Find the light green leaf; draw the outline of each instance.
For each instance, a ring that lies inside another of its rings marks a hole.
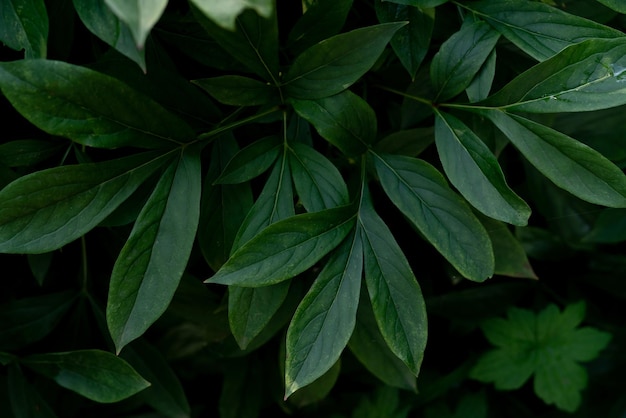
[[[132,33],[138,48],[143,49],[146,38],[163,13],[168,3],[168,0],[105,0],[106,4],[119,19],[127,24]]]
[[[19,367],[15,364],[8,366],[7,379],[7,384],[8,394],[10,401],[10,409],[13,413],[12,418],[56,418],[57,416],[33,386],[29,384]]]
[[[117,402],[133,395],[148,387],[151,384],[141,377],[130,365],[120,358],[108,352],[97,350],[81,350],[69,352],[32,355],[21,360],[21,362],[39,373],[52,379],[61,386],[96,402],[105,403]]]
[[[467,88],[478,73],[496,45],[500,35],[487,24],[483,22],[477,21],[463,26],[459,31],[451,36],[443,43],[431,62],[430,71],[430,77],[436,92],[434,101],[444,101],[457,95]]]
[[[298,114],[312,124],[320,135],[348,156],[361,155],[375,139],[377,128],[376,114],[366,101],[350,91],[344,91],[335,95],[315,100],[304,100],[292,99],[291,103]]]
[[[274,12],[274,4],[273,0],[190,0],[193,4],[215,23],[225,29],[235,31],[236,29],[236,18],[246,9],[252,9],[265,18],[269,18]]]
[[[355,325],[363,267],[363,252],[360,234],[355,231],[353,236],[345,240],[334,252],[298,307],[287,331],[286,343],[285,398],[322,376],[337,362],[351,335]]]
[[[262,105],[279,101],[278,90],[270,84],[246,77],[234,75],[227,75],[218,77],[195,80],[192,82],[205,90],[218,101],[227,105],[240,106],[249,106]]]
[[[485,143],[462,122],[453,116],[436,110],[435,129],[435,138],[441,162],[449,180],[464,197],[478,210],[489,217],[509,223],[522,226],[526,225],[531,213],[531,209],[507,184],[503,173],[497,160]]]
[[[347,33],[337,35],[322,41],[308,49],[298,56],[286,74],[283,83],[287,95],[292,98],[307,99],[318,99],[336,94],[346,89],[355,82],[372,67],[395,32],[406,23],[387,23],[356,29]]]
[[[167,154],[161,156],[155,152],[150,152],[105,162],[63,166],[32,173],[18,179],[0,191],[0,252],[11,253],[39,253],[48,252],[61,247],[85,234],[101,222],[123,202],[153,173],[170,158]]]
[[[383,337],[391,350],[417,377],[421,365],[427,338],[427,321],[425,304],[420,288],[405,256],[387,226],[374,210],[369,193],[365,193],[362,200],[358,220],[358,225],[363,245],[365,265],[365,276],[367,287],[376,321]]]
[[[485,99],[489,96],[494,78],[495,78],[496,62],[496,49],[493,49],[478,73],[467,87],[465,90],[470,102],[477,102]]]
[[[493,249],[488,234],[463,200],[450,189],[442,175],[433,167],[424,161],[409,157],[386,155],[374,155],[374,164],[384,190],[399,209],[420,231],[433,246],[464,276],[471,280],[482,281],[492,276],[494,269]]]
[[[348,204],[348,188],[339,171],[327,158],[309,146],[299,143],[291,143],[289,149],[289,158],[294,184],[303,205],[308,212],[314,212]]]
[[[539,61],[546,60],[568,46],[590,39],[599,38],[610,38],[623,37],[623,33],[590,20],[570,14],[541,2],[534,2],[523,0],[502,0],[498,1],[482,0],[477,2],[464,3],[462,7],[466,8],[486,21],[523,51]]]
[[[625,14],[626,14],[626,4],[624,3],[620,0],[596,0],[600,3],[620,13]]]
[[[106,313],[108,327],[118,352],[128,343],[142,335],[154,321],[158,319],[170,303],[189,258],[198,225],[201,187],[201,171],[199,153],[183,153],[177,161],[173,162],[162,176],[139,216],[113,268],[109,290]]]
[[[611,207],[626,207],[626,177],[620,169],[603,156],[591,148],[559,132],[540,124],[513,114],[507,114],[501,111],[493,110],[484,113],[509,139],[522,154],[545,176],[559,187],[588,202]]]
[[[339,244],[353,227],[355,219],[354,209],[351,205],[317,212],[298,215],[277,222],[267,227],[236,251],[215,275],[204,282],[211,283],[256,287],[277,283],[293,277],[309,268]]]
[[[224,168],[220,176],[215,180],[215,184],[236,184],[245,182],[258,176],[267,170],[277,158],[283,149],[282,139],[277,136],[269,136],[264,138],[257,140],[234,155]]]
[[[84,145],[102,148],[113,148],[124,146],[147,148],[172,147],[194,139],[196,134],[186,123],[147,97],[133,90],[118,80],[86,68],[59,61],[39,60],[24,60],[0,63],[0,89],[15,108],[29,121],[49,134],[66,137]]]
[[[4,0],[0,2],[0,41],[15,50],[20,50],[24,49],[26,59],[37,58],[46,58],[47,53],[48,31],[49,27],[48,16],[44,0]]]

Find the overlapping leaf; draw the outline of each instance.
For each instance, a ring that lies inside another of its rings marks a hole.
[[[131,31],[137,45],[140,49],[144,47],[146,39],[152,28],[158,21],[167,6],[168,0],[104,0],[107,5],[118,18],[127,24]]]
[[[252,179],[261,174],[269,168],[283,150],[282,141],[278,136],[271,136],[257,140],[248,146],[235,154],[228,162],[220,175],[215,181],[216,184],[233,184],[242,183]]]
[[[193,82],[205,90],[218,101],[227,105],[242,106],[248,106],[261,105],[278,101],[278,92],[276,88],[270,85],[248,77],[232,75],[196,80]]]
[[[25,58],[46,58],[47,52],[48,30],[49,26],[48,17],[44,0],[3,0],[0,4],[0,41],[15,50],[25,50]]]
[[[274,12],[274,2],[271,0],[190,0],[193,4],[215,23],[225,29],[233,31],[236,29],[236,18],[246,9],[252,9],[261,16],[268,19]]]

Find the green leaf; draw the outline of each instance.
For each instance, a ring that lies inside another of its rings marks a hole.
[[[249,106],[262,105],[279,101],[278,90],[270,84],[261,82],[251,78],[234,75],[227,75],[218,77],[195,80],[193,82],[205,90],[218,101],[227,105],[240,106]]]
[[[33,386],[29,384],[19,367],[13,364],[8,367],[7,379],[8,393],[13,414],[13,418],[55,418],[57,416]]]
[[[375,317],[382,335],[393,353],[405,363],[415,376],[419,373],[427,338],[427,322],[425,304],[420,288],[405,256],[387,226],[374,210],[369,193],[366,193],[362,200],[358,220],[359,230],[363,244],[365,267],[365,279]]]
[[[63,166],[32,173],[18,179],[0,191],[0,252],[11,253],[39,253],[48,252],[61,247],[85,234],[101,222],[132,194],[136,189],[170,157],[150,152],[105,162]]]
[[[37,58],[46,58],[47,53],[48,31],[49,27],[48,16],[44,0],[3,0],[0,4],[0,41],[15,50],[20,50],[24,49],[26,59]]]
[[[215,180],[215,184],[236,184],[248,181],[258,176],[267,170],[274,162],[279,155],[283,147],[282,139],[277,136],[269,136],[255,141],[234,155],[224,168],[220,176]]]
[[[52,379],[61,386],[96,402],[105,403],[117,402],[133,395],[148,387],[151,384],[141,377],[130,365],[120,358],[108,352],[97,350],[80,350],[78,351],[32,355],[21,360],[21,362],[39,373]]]
[[[435,14],[435,10],[431,8],[423,8],[394,4],[388,1],[377,0],[375,4],[377,17],[381,23],[408,21],[407,25],[398,30],[391,40],[391,47],[413,80],[428,50],[434,26]]]
[[[247,357],[226,364],[219,402],[219,418],[259,418],[262,404],[263,386],[265,382],[263,381],[262,370],[251,358]]]
[[[393,3],[412,6],[422,8],[433,8],[449,1],[450,0],[383,0]]]
[[[307,145],[299,143],[291,143],[289,149],[289,160],[295,188],[303,205],[308,212],[315,212],[348,204],[348,188],[339,171],[326,157]]]
[[[626,4],[625,4],[619,0],[596,0],[600,3],[620,13],[625,14],[626,14]]]
[[[334,252],[298,307],[287,331],[285,379],[285,398],[322,376],[336,363],[349,340],[355,325],[363,267],[363,252],[360,234],[355,231],[354,235],[345,240]]]
[[[45,140],[17,140],[0,144],[0,164],[5,164],[10,167],[14,167],[33,166],[53,156],[63,149],[63,144],[60,142]]]
[[[49,134],[66,137],[84,145],[102,148],[114,148],[122,146],[132,146],[145,148],[171,147],[195,139],[195,133],[187,124],[147,97],[133,90],[118,80],[86,68],[59,61],[37,60],[23,60],[14,62],[0,63],[0,89],[15,108],[29,121]]]
[[[118,353],[126,344],[142,335],[152,323],[158,319],[168,306],[172,298],[187,264],[193,244],[199,220],[199,213],[201,186],[200,158],[198,153],[183,153],[178,160],[171,164],[161,178],[141,212],[113,268],[110,284],[106,311],[107,323]]]
[[[374,145],[374,149],[377,153],[394,154],[404,155],[413,157],[418,155],[431,145],[434,141],[434,130],[431,126],[427,128],[420,128],[401,130],[393,133],[383,138]]]
[[[76,293],[71,291],[55,293],[42,296],[34,296],[7,303],[0,306],[0,348],[4,350],[15,350],[42,339],[54,329],[73,304],[76,298]]]
[[[106,4],[117,17],[122,21],[127,24],[131,31],[138,49],[144,48],[145,41],[151,30],[163,13],[168,3],[168,0],[152,0],[148,1],[140,0],[105,0]]]
[[[292,99],[291,103],[298,114],[312,124],[323,138],[338,148],[346,155],[353,156],[362,154],[375,139],[377,128],[376,114],[366,101],[355,94],[347,90],[335,95],[315,100],[304,100]]]
[[[445,172],[450,181],[467,200],[470,204],[489,217],[509,223],[522,226],[526,225],[531,213],[531,209],[507,184],[503,173],[497,160],[485,143],[462,122],[453,116],[436,110],[435,129],[435,138],[439,155]]]
[[[608,108],[626,104],[626,37],[614,39],[593,39],[568,47],[554,57],[534,66],[511,81],[503,89],[480,104],[499,107],[509,110],[536,113],[546,113],[588,111]]]
[[[610,208],[602,211],[596,220],[591,230],[583,239],[584,242],[602,243],[618,243],[626,240],[626,209],[621,208],[617,209]]]
[[[436,93],[434,101],[444,101],[457,95],[467,88],[478,73],[494,48],[499,38],[500,34],[485,23],[479,21],[463,25],[460,31],[454,34],[443,43],[431,62],[430,75]]]
[[[204,282],[211,283],[255,287],[277,283],[293,277],[309,268],[339,244],[354,226],[354,209],[351,205],[317,212],[298,215],[279,221],[267,227],[236,251],[215,275]]]
[[[545,176],[559,187],[588,202],[611,207],[626,207],[626,177],[620,169],[603,156],[591,148],[559,132],[540,124],[516,115],[494,110],[484,113],[510,140],[521,153]]]
[[[524,0],[506,0],[498,1],[482,0],[477,2],[463,3],[464,7],[485,20],[509,40],[522,50],[538,61],[544,61],[569,46],[590,39],[623,37],[623,33],[590,20],[570,14],[540,2],[531,2]]]
[[[387,155],[374,155],[374,164],[384,190],[399,209],[420,231],[433,246],[464,276],[471,280],[482,281],[492,276],[494,269],[493,249],[487,233],[463,200],[450,189],[442,175],[433,167],[424,161],[408,157]]]
[[[496,49],[493,49],[478,73],[467,87],[465,90],[470,102],[477,102],[485,99],[489,96],[495,75],[496,65]]]
[[[290,98],[309,99],[318,99],[336,94],[346,89],[360,78],[373,66],[396,31],[406,23],[387,23],[356,29],[347,33],[337,35],[324,40],[309,48],[297,57],[285,76],[283,83],[286,93]]]
[[[147,71],[145,57],[145,51],[137,46],[130,28],[114,14],[104,1],[98,0],[73,0],[74,7],[80,19],[90,32],[134,62],[137,63],[144,73]]]
[[[299,408],[304,408],[305,406],[318,404],[327,397],[335,385],[340,375],[341,369],[341,359],[339,359],[329,370],[316,380],[305,387],[301,388],[296,392],[291,395],[288,401],[289,405],[294,405]]]
[[[215,23],[225,29],[235,31],[237,17],[246,9],[252,9],[265,18],[270,18],[274,12],[274,2],[271,0],[190,0],[194,5]]]

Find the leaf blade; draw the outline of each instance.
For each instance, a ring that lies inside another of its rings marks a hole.
[[[152,28],[158,21],[167,6],[168,0],[153,0],[148,2],[140,0],[105,0],[106,4],[117,17],[128,25],[132,33],[138,48],[141,49],[145,46],[145,41]]]
[[[49,23],[45,4],[43,0],[33,0],[25,1],[10,0],[0,3],[0,14],[3,18],[0,27],[0,41],[15,50],[25,49],[25,59],[38,58],[46,58]]]

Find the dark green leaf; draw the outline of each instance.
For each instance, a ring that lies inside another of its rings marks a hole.
[[[462,199],[449,188],[443,176],[425,161],[403,156],[375,155],[374,163],[383,188],[394,203],[421,232],[432,245],[464,276],[471,280],[482,281],[492,276],[494,269],[494,262],[492,246],[486,231]]]
[[[0,89],[18,111],[32,123],[41,129],[53,135],[64,136],[84,145],[103,148],[115,148],[121,146],[132,146],[146,148],[170,147],[195,139],[195,133],[188,125],[145,96],[136,92],[117,80],[86,68],[58,61],[36,60],[25,60],[0,64]]]
[[[246,9],[252,9],[261,16],[265,18],[270,18],[274,12],[274,2],[271,0],[190,0],[194,5],[215,23],[225,29],[232,31],[236,31],[236,21],[238,16]]]
[[[432,127],[427,128],[417,128],[397,131],[383,138],[374,145],[374,150],[379,153],[396,154],[410,156],[414,157],[418,155],[434,142],[434,131]]]
[[[594,225],[590,232],[584,238],[584,242],[605,243],[616,243],[626,241],[626,208],[614,209],[610,208],[602,211],[596,220]]]
[[[10,365],[8,368],[8,391],[11,407],[13,414],[13,418],[55,418],[57,416],[46,402],[41,397],[34,387],[29,384],[17,365]]]
[[[382,335],[393,353],[405,363],[415,376],[419,373],[427,338],[427,322],[425,304],[420,288],[405,256],[385,223],[375,212],[369,194],[363,197],[359,214],[359,230],[363,244],[366,283],[375,317]]]
[[[24,49],[26,59],[37,58],[46,58],[47,53],[48,31],[49,24],[48,17],[44,0],[3,0],[0,4],[0,41],[15,50],[20,50]]]
[[[83,164],[53,168],[37,172],[20,178],[0,191],[0,252],[17,253],[43,253],[59,248],[83,235],[96,226],[135,191],[140,184],[170,158],[168,155],[161,155],[151,152],[100,163]]]
[[[168,306],[172,298],[189,259],[199,220],[199,213],[201,186],[201,170],[199,153],[183,153],[178,160],[171,164],[163,175],[141,212],[126,243],[120,252],[112,273],[107,304],[107,323],[118,353],[125,345],[143,334],[152,323],[158,319]]]
[[[69,352],[32,355],[23,359],[23,363],[34,370],[52,379],[61,386],[96,402],[105,403],[117,402],[133,395],[148,387],[151,384],[141,377],[130,365],[120,358],[108,352],[97,350],[82,350]]]
[[[53,257],[53,252],[47,252],[49,253],[35,254],[28,254],[27,256],[29,267],[38,284],[42,286],[45,279],[49,272]]]
[[[376,115],[368,103],[350,91],[344,91],[336,95],[315,100],[302,100],[292,99],[291,103],[298,114],[312,124],[321,136],[338,148],[346,155],[351,156],[362,154],[370,143],[375,139],[377,128]]]
[[[259,418],[262,404],[263,387],[266,382],[264,381],[259,364],[248,358],[244,358],[226,364],[223,385],[222,383],[219,404],[220,418]]]
[[[158,21],[167,6],[168,0],[153,0],[149,2],[145,2],[140,0],[105,0],[106,4],[117,17],[122,21],[127,24],[134,38],[138,49],[144,48],[145,41],[152,28]]]
[[[408,5],[421,8],[432,8],[448,2],[450,0],[384,0],[393,3],[399,4]]]
[[[483,0],[475,2],[465,3],[463,6],[485,20],[523,51],[539,61],[546,60],[568,46],[593,38],[613,38],[625,36],[621,32],[593,21],[570,14],[540,2],[521,0],[504,0],[498,1]]]
[[[279,102],[278,89],[270,84],[261,82],[257,80],[242,76],[230,75],[196,80],[193,82],[205,90],[218,101],[227,105],[240,106],[247,106],[262,105],[274,102]]]
[[[596,0],[600,3],[620,13],[625,14],[626,14],[626,4],[625,4],[620,0]]]
[[[285,398],[322,376],[337,362],[351,335],[355,325],[363,267],[363,252],[360,234],[355,231],[354,235],[345,240],[334,252],[298,307],[287,331],[285,378]]]
[[[478,73],[496,45],[500,35],[486,23],[478,21],[473,23],[463,25],[460,31],[454,34],[443,43],[431,62],[430,71],[431,80],[436,92],[434,101],[444,101],[457,95],[467,88]]]
[[[435,122],[435,136],[438,152],[444,169],[450,181],[463,196],[476,208],[484,214],[492,218],[516,225],[526,226],[531,213],[530,207],[507,185],[504,175],[496,158],[482,140],[477,136],[462,122],[451,115],[437,111]]]
[[[510,140],[521,153],[545,176],[561,188],[588,202],[611,207],[626,207],[626,177],[620,169],[600,154],[591,148],[559,132],[540,124],[513,114],[507,114],[501,111],[493,110],[485,113],[494,123]]]
[[[237,153],[232,158],[224,168],[220,176],[215,180],[215,184],[236,184],[245,182],[258,176],[267,170],[277,158],[282,150],[282,140],[277,136],[271,136],[257,140]]]
[[[283,84],[287,95],[292,98],[309,99],[318,99],[336,94],[344,90],[354,83],[372,67],[395,32],[406,23],[388,23],[356,29],[350,32],[334,36],[312,46],[297,57],[285,76]]]
[[[307,386],[298,390],[298,391],[291,395],[288,401],[290,405],[294,405],[299,408],[302,408],[308,405],[316,404],[323,400],[327,397],[335,385],[339,377],[341,370],[341,359],[339,359],[329,370],[316,380]]]
[[[470,102],[477,102],[485,99],[489,96],[495,75],[496,65],[496,49],[493,49],[482,67],[472,81],[465,90]]]
[[[10,167],[33,166],[49,158],[57,153],[63,148],[63,144],[54,141],[34,140],[18,140],[9,142],[0,145],[0,163],[5,164]]]
[[[213,283],[251,287],[263,286],[280,282],[293,277],[309,268],[340,243],[353,227],[355,219],[354,209],[351,205],[317,212],[298,215],[277,222],[267,227],[237,250],[214,276],[206,280],[207,283]]]

